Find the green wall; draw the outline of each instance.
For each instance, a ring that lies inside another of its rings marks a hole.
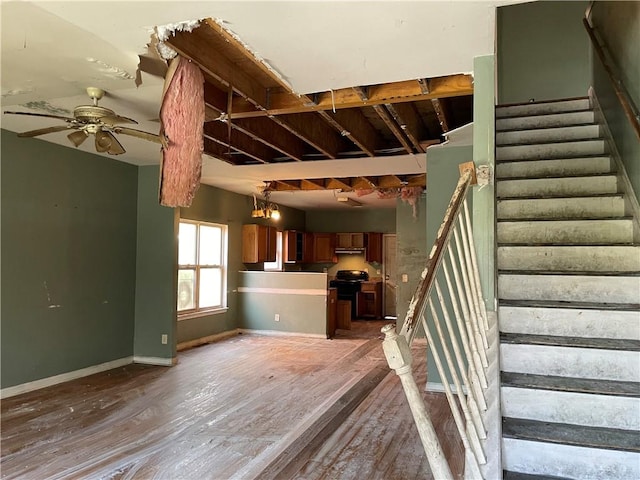
[[[474,113],[473,136],[473,160],[476,166],[489,165],[493,173],[495,168],[495,60],[493,55],[474,58]],[[493,182],[488,185],[474,188],[472,193],[473,205],[472,212],[474,235],[480,279],[486,308],[493,312],[496,308],[496,270],[495,209],[495,187]]]
[[[377,209],[363,208],[356,208],[346,209],[346,207],[341,209],[322,209],[312,210],[307,214],[306,223],[306,231],[313,232],[371,232],[394,233],[396,228],[396,209],[392,208],[381,208]]]
[[[326,314],[327,290],[327,275],[320,273],[294,272],[240,272],[239,277],[239,295],[241,299],[239,312],[240,322],[239,326],[244,329],[303,333],[315,335],[326,336],[327,320]],[[275,314],[279,314],[279,321],[275,320]]]
[[[427,203],[427,196],[423,194],[420,198],[416,210],[416,215],[414,216],[412,207],[397,199],[396,218],[396,245],[397,259],[396,292],[396,312],[398,329],[403,324],[410,302],[415,292],[421,275],[426,265],[430,245],[428,244],[426,235]],[[408,282],[404,283],[402,279],[403,274],[407,275]]]
[[[178,343],[194,340],[234,329],[241,323],[241,317],[238,312],[240,307],[238,294],[239,272],[243,270],[262,268],[262,264],[246,265],[242,263],[242,225],[254,223],[274,226],[279,230],[305,230],[305,212],[284,206],[279,206],[282,215],[280,221],[251,218],[253,198],[205,185],[201,185],[190,208],[180,208],[180,217],[187,219],[228,225],[228,234],[227,311],[195,318],[180,320],[177,325],[177,337]]]
[[[35,139],[20,139],[13,133],[1,130],[1,228],[2,279],[1,330],[2,388],[20,384],[130,356],[133,350],[136,258],[136,211],[137,168],[128,164]]]
[[[537,101],[582,96],[586,95],[591,84],[590,47],[588,37],[581,21],[588,3],[581,1],[539,1],[499,7],[497,11],[498,91],[500,104],[529,102],[531,98]]]
[[[622,81],[636,107],[640,106],[640,2],[596,2],[592,15],[592,22],[605,43],[612,57],[611,62],[619,77]],[[640,201],[640,142],[624,112],[616,96],[609,78],[594,51],[593,55],[594,89],[610,129],[636,196]]]
[[[158,202],[158,188],[159,166],[139,167],[137,210],[138,208],[137,266],[135,274],[136,293],[134,352],[135,357],[147,357],[147,359],[162,359],[168,362],[175,356],[176,322],[177,240],[176,231],[176,209],[160,206]],[[168,344],[162,344],[160,340],[163,334],[168,334]]]
[[[459,164],[469,161],[472,157],[472,146],[457,146],[445,145],[441,147],[432,147],[427,150],[427,201],[428,209],[426,223],[426,238],[429,251],[436,240],[438,231],[443,220],[452,195],[459,179]],[[432,349],[427,349],[427,379],[429,384],[442,383],[432,353]],[[438,278],[441,288],[445,288],[444,276],[440,274]],[[470,211],[474,208],[471,194],[467,198]],[[453,310],[449,301],[447,301],[449,314],[453,317]],[[431,315],[427,312],[427,321],[431,324],[432,320]],[[439,348],[441,361],[445,363],[444,356]],[[436,330],[432,326],[431,333],[436,336]],[[436,345],[440,344],[439,340],[433,339]],[[436,298],[434,289],[431,298]],[[443,296],[448,300],[448,294]],[[441,322],[444,319],[440,315]]]

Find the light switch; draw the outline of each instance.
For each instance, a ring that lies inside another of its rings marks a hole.
[[[402,274],[402,282],[404,283],[408,283],[408,275],[406,274]]]

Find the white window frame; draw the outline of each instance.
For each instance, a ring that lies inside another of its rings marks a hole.
[[[177,311],[177,320],[182,320],[204,316],[213,314],[226,312],[228,308],[227,299],[227,282],[228,260],[228,225],[184,219],[180,219],[179,224],[190,224],[196,226],[196,243],[195,247],[196,257],[196,263],[192,265],[182,264],[178,263],[178,267],[175,278],[179,278],[179,271],[184,269],[195,270],[195,287],[193,293],[195,307],[188,309]],[[201,308],[198,306],[200,283],[200,272],[202,268],[212,269],[220,269],[221,283],[220,290],[221,305]],[[221,247],[220,257],[221,261],[220,265],[204,265],[199,262],[200,246],[200,226],[204,226],[218,228],[221,230]]]
[[[276,260],[273,262],[264,262],[263,267],[264,271],[283,271],[283,232],[277,230],[276,235]]]

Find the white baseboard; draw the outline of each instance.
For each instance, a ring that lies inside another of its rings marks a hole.
[[[444,393],[445,391],[444,385],[440,382],[427,382],[426,385],[425,390],[429,392],[437,392]],[[450,389],[453,394],[457,394],[457,389],[455,384],[450,384]],[[466,395],[468,392],[467,388],[463,384],[463,393]]]
[[[326,334],[315,334],[309,333],[295,332],[267,330],[239,329],[238,329],[238,333],[243,333],[260,335],[269,336],[292,336],[301,337],[318,338],[325,339],[327,338]]]
[[[177,364],[177,357],[167,358],[158,357],[138,356],[133,356],[133,363],[161,366],[172,366]]]
[[[45,378],[6,388],[0,390],[0,399],[8,398],[17,395],[66,382],[98,373],[127,365],[133,363],[134,357],[129,356],[119,359],[73,371]]]
[[[236,336],[240,333],[239,329],[234,329],[232,330],[200,338],[193,340],[182,342],[177,345],[177,350],[180,351],[195,347],[206,344],[212,343],[226,339],[231,337]]]

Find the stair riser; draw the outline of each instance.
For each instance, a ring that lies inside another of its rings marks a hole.
[[[540,345],[520,344],[508,344],[502,343],[500,349],[502,371],[510,372],[567,377],[628,381],[640,382],[640,352]]]
[[[498,293],[500,299],[513,300],[531,300],[605,303],[610,304],[632,304],[638,302],[638,292],[640,292],[640,277],[626,276],[569,275],[554,275],[498,274]]]
[[[584,245],[609,243],[610,244],[631,243],[633,239],[633,225],[631,219],[627,220],[579,220],[535,221],[531,222],[523,221],[502,221],[497,223],[497,236],[499,244],[577,244]]]
[[[620,195],[615,197],[593,197],[571,198],[529,199],[497,200],[497,211],[498,219],[563,218],[573,219],[580,218],[596,218],[619,217],[624,216],[625,209],[624,200]]]
[[[505,118],[496,118],[496,131],[524,130],[531,129],[553,128],[577,125],[593,124],[595,120],[594,112],[590,111],[582,111],[580,112],[565,113],[531,116],[525,116]]]
[[[500,331],[506,333],[517,333],[539,335],[621,339],[640,340],[640,311],[620,311],[556,308],[499,306]]]
[[[547,159],[595,155],[602,155],[606,153],[606,146],[604,140],[590,140],[588,141],[559,143],[496,147],[496,160],[541,159],[549,158]]]
[[[610,173],[614,170],[614,164],[611,158],[606,156],[600,157],[590,157],[552,160],[536,160],[530,161],[526,160],[511,162],[499,162],[496,166],[496,177],[499,179],[513,177],[527,177],[531,178],[540,177],[556,177],[568,175],[586,175]]]
[[[496,145],[501,146],[510,145],[557,142],[597,139],[600,135],[600,127],[596,125],[584,125],[582,126],[572,126],[557,128],[551,128],[505,132],[500,132],[496,134]]]
[[[501,387],[501,400],[502,416],[507,417],[587,426],[635,430],[640,428],[640,398],[622,397],[609,395],[591,394],[545,390],[540,390],[529,388]]]
[[[501,118],[517,116],[544,115],[548,114],[563,113],[579,110],[586,110],[591,109],[589,99],[576,99],[574,100],[566,100],[555,102],[534,103],[530,104],[507,106],[496,108],[496,117]]]
[[[640,271],[640,248],[633,246],[601,246],[597,247],[575,246],[511,246],[498,248],[498,269],[503,270],[563,271],[620,272],[631,272]]]
[[[504,438],[502,448],[503,465],[506,470],[533,474],[546,475],[586,480],[637,480],[640,476],[640,454],[631,452],[589,448],[530,441],[508,438]]]
[[[498,181],[496,187],[497,197],[501,198],[510,197],[566,196],[584,196],[604,194],[612,194],[618,192],[618,181],[615,175],[605,175],[601,176],[533,179],[503,180]]]

